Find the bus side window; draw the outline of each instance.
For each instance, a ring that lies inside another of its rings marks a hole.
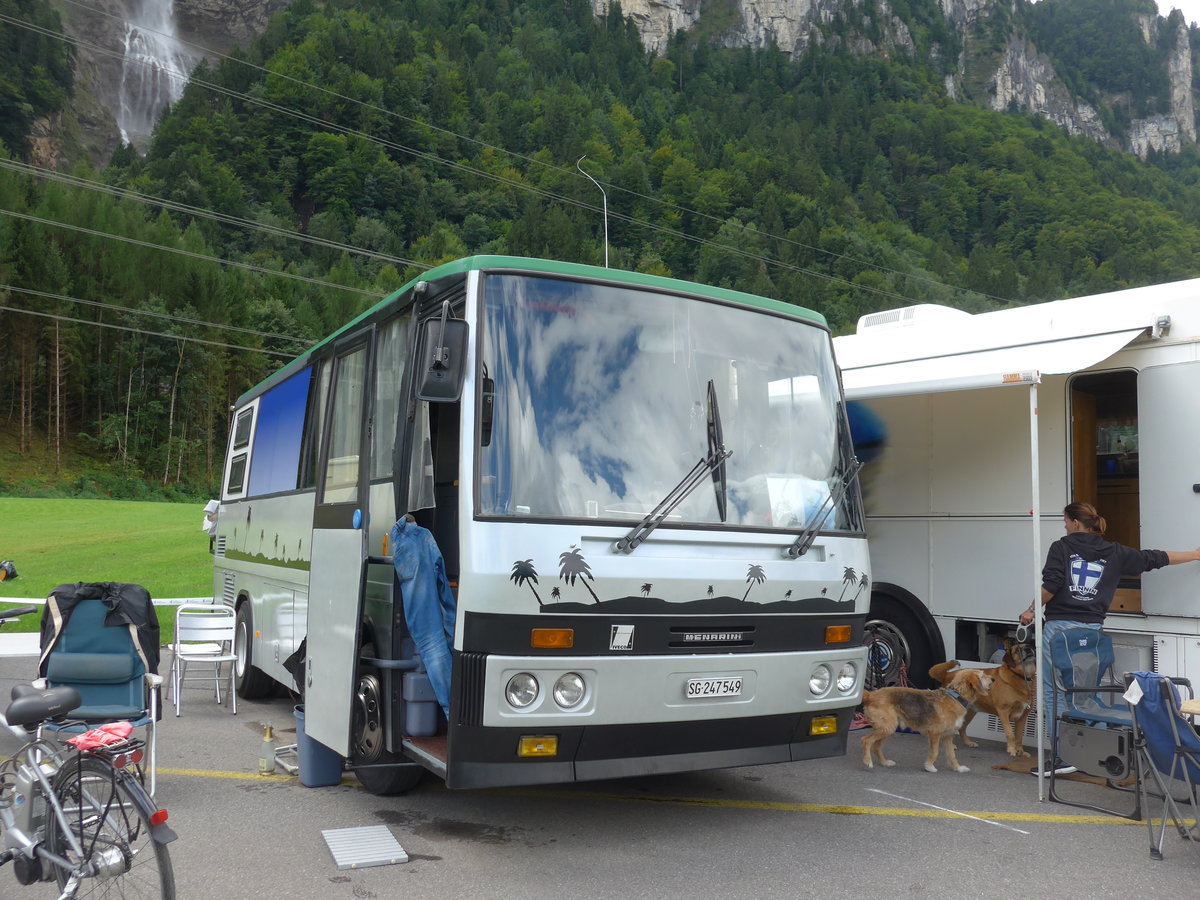
[[[330,377],[330,367],[325,363],[318,363],[319,369],[318,376],[312,380],[309,393],[303,440],[302,467],[299,488],[315,488],[318,462],[320,436],[322,430]]]

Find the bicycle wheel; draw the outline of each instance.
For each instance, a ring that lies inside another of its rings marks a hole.
[[[174,875],[167,846],[153,841],[149,817],[155,808],[143,788],[132,778],[117,772],[106,760],[81,755],[62,767],[54,780],[54,792],[63,808],[70,832],[82,847],[85,868],[91,868],[94,873],[81,878],[75,898],[113,897],[174,899],[175,895]],[[55,816],[48,816],[47,844],[50,851],[73,861],[79,861]],[[56,870],[59,889],[64,888],[72,873]]]

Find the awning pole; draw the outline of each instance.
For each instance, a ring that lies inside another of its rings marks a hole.
[[[1044,802],[1046,798],[1044,768],[1046,753],[1042,751],[1046,712],[1041,689],[1043,632],[1041,608],[1040,494],[1038,402],[1038,382],[1034,381],[1030,386],[1029,396],[1030,410],[1032,550],[1032,594],[1033,599],[1036,666],[1037,704],[1036,727],[1037,731],[1036,742],[1038,767],[1039,801]]]

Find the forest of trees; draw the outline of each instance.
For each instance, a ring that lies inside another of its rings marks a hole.
[[[82,166],[54,177],[23,165],[25,148],[10,134],[0,163],[0,324],[8,350],[0,359],[0,420],[19,454],[41,447],[61,467],[64,455],[86,451],[115,464],[71,487],[81,492],[207,496],[215,488],[232,400],[312,340],[317,340],[431,265],[471,253],[506,253],[602,264],[605,248],[599,191],[576,168],[578,160],[607,190],[611,265],[731,287],[815,308],[841,333],[867,312],[927,301],[978,311],[1200,275],[1200,157],[1195,148],[1148,163],[1063,132],[1043,120],[949,101],[937,60],[853,56],[831,41],[793,61],[776,51],[720,50],[680,34],[661,57],[645,53],[634,27],[615,13],[597,20],[588,1],[498,0],[295,0],[252,49],[197,71],[183,99],[162,119],[145,156],[124,147],[102,172]],[[949,40],[933,0],[912,0],[894,6],[922,41]],[[27,18],[35,0],[0,0]],[[30,487],[5,480],[0,467],[0,493]],[[16,85],[31,98],[46,80]]]

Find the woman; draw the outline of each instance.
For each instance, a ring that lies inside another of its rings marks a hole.
[[[1100,629],[1122,576],[1135,575],[1165,566],[1200,560],[1200,549],[1182,552],[1134,549],[1103,538],[1106,522],[1091,504],[1075,502],[1064,507],[1065,536],[1051,544],[1042,573],[1041,599],[1045,609],[1045,622],[1042,632],[1042,692],[1048,730],[1053,730],[1048,717],[1052,714],[1055,690],[1050,659],[1051,640],[1060,632],[1077,628]],[[1032,623],[1035,607],[1033,603],[1020,617],[1021,624]],[[1059,709],[1064,706],[1064,694],[1058,696]]]

